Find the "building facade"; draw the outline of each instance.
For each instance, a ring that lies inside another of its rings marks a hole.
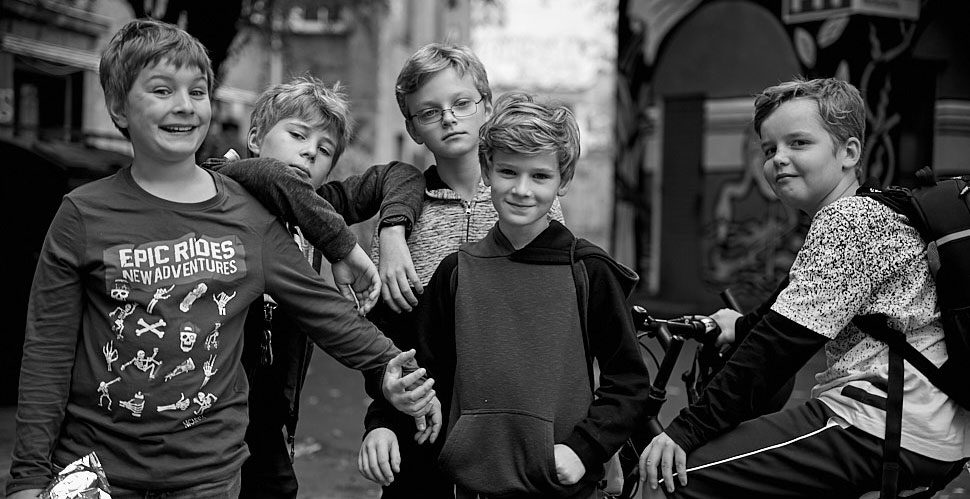
[[[963,24],[970,14],[970,3],[942,1],[794,0],[623,0],[620,5],[617,139],[618,143],[616,219],[613,233],[617,255],[641,271],[641,293],[680,311],[703,313],[721,306],[718,291],[730,287],[747,307],[756,304],[785,276],[810,221],[779,204],[762,178],[762,157],[751,125],[754,95],[765,87],[796,77],[840,77],[862,90],[869,112],[862,174],[884,184],[912,185],[914,171],[930,165],[939,176],[970,172],[970,60],[965,55],[970,39]]]

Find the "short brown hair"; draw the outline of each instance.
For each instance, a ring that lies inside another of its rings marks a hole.
[[[858,89],[848,82],[835,78],[826,78],[807,80],[799,77],[790,81],[766,88],[755,98],[754,129],[760,138],[762,124],[774,111],[784,103],[798,98],[805,98],[813,100],[817,103],[818,111],[824,128],[836,144],[843,145],[852,137],[857,138],[863,148],[866,123],[865,103]]]
[[[319,79],[307,74],[281,84],[274,85],[263,92],[258,98],[251,114],[250,130],[256,130],[255,142],[260,142],[268,131],[283,118],[297,117],[306,121],[312,126],[333,130],[335,142],[332,161],[334,165],[350,141],[353,126],[349,104],[340,82],[336,82],[332,87],[326,85]]]
[[[490,169],[492,165],[492,156],[495,151],[527,155],[554,153],[557,159],[562,183],[570,181],[574,174],[577,161],[580,155],[580,136],[579,129],[572,111],[563,105],[546,104],[537,101],[533,95],[519,92],[503,94],[496,102],[492,116],[481,127],[479,137],[479,157],[482,167]]]
[[[434,74],[449,67],[453,68],[460,77],[470,73],[476,89],[482,97],[487,105],[491,104],[492,96],[485,68],[477,56],[467,46],[438,43],[430,43],[417,50],[405,63],[396,81],[395,94],[400,109],[406,121],[410,118],[410,112],[407,108],[406,96],[416,91]]]
[[[214,77],[211,61],[205,48],[197,39],[177,26],[152,19],[137,19],[128,22],[112,37],[101,58],[99,72],[100,81],[103,89],[106,103],[109,109],[114,109],[125,104],[126,97],[141,70],[165,60],[180,68],[184,66],[196,66],[205,75],[210,96],[214,85]],[[114,124],[128,138],[128,130]]]

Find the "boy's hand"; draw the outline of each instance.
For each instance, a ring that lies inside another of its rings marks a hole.
[[[720,348],[727,345],[733,344],[735,339],[735,326],[736,320],[743,315],[732,309],[723,308],[719,310],[710,316],[717,324],[721,331],[716,340],[714,345]]]
[[[586,468],[578,456],[569,446],[562,444],[554,444],[554,457],[557,479],[561,485],[572,485],[578,482],[585,474]]]
[[[380,295],[381,281],[376,267],[358,243],[356,244],[349,254],[341,260],[332,264],[331,269],[335,283],[341,294],[358,304],[358,312],[363,316],[372,309]]]
[[[409,311],[418,304],[418,300],[411,288],[413,285],[418,294],[423,293],[423,287],[416,273],[410,252],[405,239],[405,229],[403,225],[381,228],[379,236],[380,249],[379,272],[383,285],[381,292],[384,301],[393,312],[398,313]]]
[[[426,426],[424,430],[419,430],[415,435],[415,440],[419,445],[425,442],[434,443],[440,431],[442,424],[442,413],[440,401],[435,396],[431,402],[432,406],[430,410],[424,417],[426,421]]]
[[[640,456],[639,469],[641,480],[645,481],[649,489],[656,490],[658,486],[658,467],[667,492],[673,492],[675,487],[672,476],[676,475],[681,486],[687,486],[686,465],[686,454],[680,446],[663,432],[651,441]]]
[[[390,485],[394,479],[394,474],[400,472],[401,456],[397,438],[392,430],[385,428],[377,428],[368,433],[363,440],[358,457],[358,470],[367,479],[384,486]]]
[[[419,432],[424,431],[427,427],[425,416],[435,408],[433,403],[435,393],[432,388],[434,380],[429,378],[419,385],[420,380],[426,373],[425,368],[416,368],[410,374],[403,376],[403,366],[410,364],[412,368],[417,366],[413,361],[415,350],[411,349],[396,356],[388,364],[383,378],[382,389],[384,396],[397,410],[415,418],[416,426]],[[437,409],[440,417],[440,404],[437,404]]]

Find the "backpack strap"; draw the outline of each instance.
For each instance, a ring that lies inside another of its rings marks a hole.
[[[589,282],[588,274],[585,264],[581,259],[576,259],[576,247],[579,240],[574,237],[570,247],[570,261],[577,294],[577,302],[580,319],[580,325],[583,337],[583,343],[584,347],[591,393],[595,393],[595,378],[593,364],[593,356],[591,351],[587,325]]]

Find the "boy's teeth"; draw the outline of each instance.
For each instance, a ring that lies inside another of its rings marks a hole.
[[[190,131],[194,127],[188,126],[164,126],[163,129],[167,131],[176,132],[186,132]]]

